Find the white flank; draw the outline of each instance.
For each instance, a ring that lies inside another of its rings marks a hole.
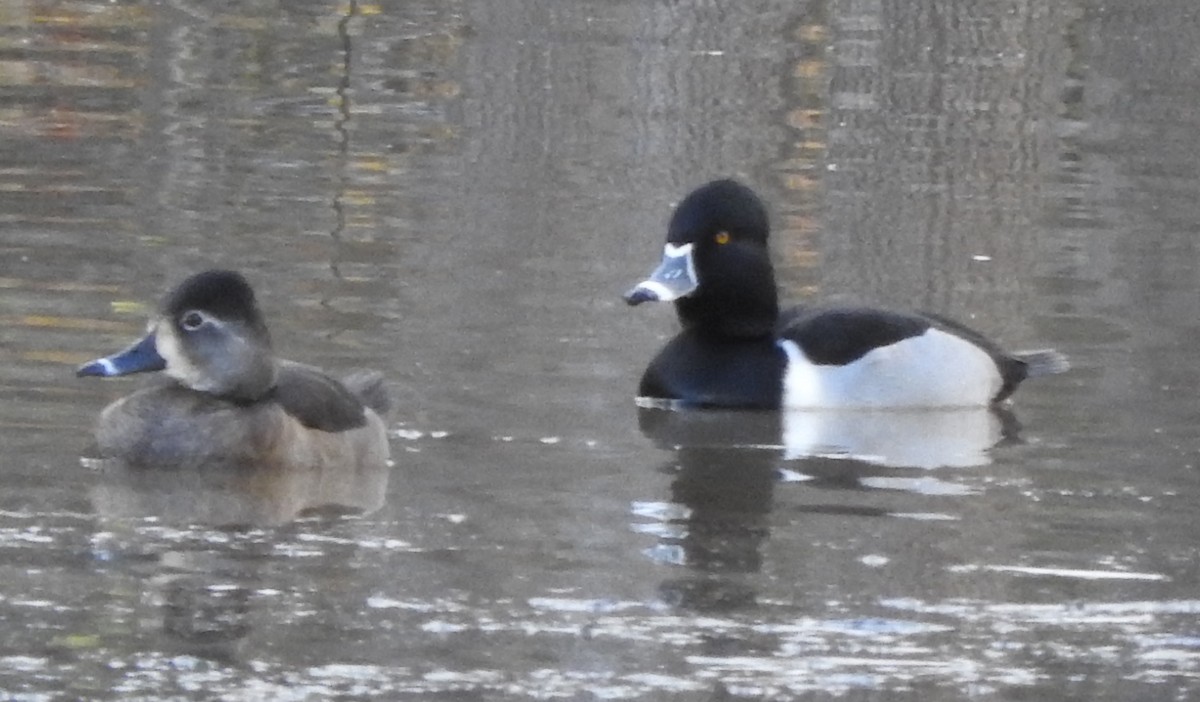
[[[783,407],[793,409],[841,408],[866,409],[979,407],[988,405],[1000,388],[1001,381],[998,369],[989,355],[977,346],[957,336],[931,327],[924,334],[872,350],[862,357],[844,366],[813,364],[794,341],[780,340],[779,344],[789,358],[784,380]]]

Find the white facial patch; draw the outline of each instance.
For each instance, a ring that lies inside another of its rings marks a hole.
[[[165,363],[164,372],[185,386],[200,391],[211,391],[214,385],[201,370],[191,362],[183,351],[176,330],[169,322],[164,321],[157,324],[155,328],[155,343],[157,352],[163,359]]]

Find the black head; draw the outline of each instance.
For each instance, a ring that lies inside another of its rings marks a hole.
[[[778,316],[777,293],[767,245],[769,222],[765,205],[751,189],[731,179],[711,181],[689,193],[676,208],[671,218],[662,262],[646,281],[641,282],[624,296],[631,306],[649,301],[673,301],[683,326],[720,337],[760,338],[772,335]]]
[[[769,232],[769,220],[765,206],[757,195],[749,188],[729,178],[710,182],[695,189],[678,204],[670,221],[667,238],[668,243],[679,245],[693,243],[700,249],[734,242],[742,242],[765,247]]]

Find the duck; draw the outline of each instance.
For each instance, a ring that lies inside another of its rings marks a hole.
[[[723,178],[694,188],[675,208],[669,222],[665,247],[658,267],[623,296],[631,307],[648,302],[673,302],[682,328],[649,363],[638,384],[638,403],[667,403],[682,407],[766,409],[936,409],[986,407],[1006,402],[1024,379],[1063,372],[1070,366],[1066,356],[1052,349],[1010,353],[975,330],[941,315],[859,306],[815,305],[780,311],[777,288],[768,249],[769,221],[766,205],[748,185]]]
[[[178,469],[222,469],[268,475],[284,472],[327,473],[333,471],[373,472],[388,464],[390,456],[385,420],[391,404],[381,373],[363,370],[339,381],[318,368],[274,356],[270,334],[250,284],[238,271],[207,270],[188,277],[166,295],[154,316],[150,319],[145,336],[120,352],[85,363],[76,370],[77,377],[116,377],[139,373],[161,372],[153,383],[109,404],[100,414],[94,434],[101,459],[114,459],[127,466]]]

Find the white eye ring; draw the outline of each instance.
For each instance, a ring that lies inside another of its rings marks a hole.
[[[179,323],[181,328],[186,331],[194,331],[198,329],[208,322],[208,316],[201,312],[196,310],[189,310],[179,317]]]

